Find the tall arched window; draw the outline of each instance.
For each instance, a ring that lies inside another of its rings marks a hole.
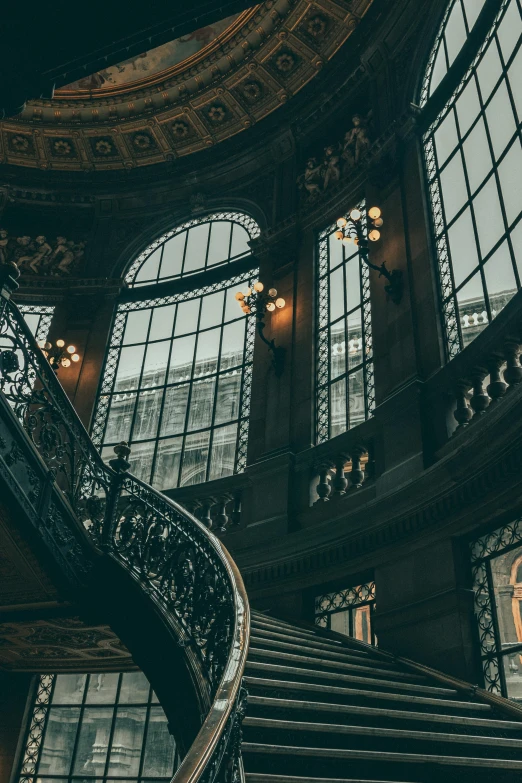
[[[368,267],[362,260],[356,245],[343,243],[336,238],[337,224],[332,224],[318,235],[317,260],[316,386],[316,441],[321,443],[355,426],[369,417],[374,409],[374,379],[369,277]],[[362,203],[359,207],[366,222],[365,208]]]
[[[220,478],[245,468],[255,323],[252,318],[242,313],[234,296],[238,289],[252,284],[257,270],[253,269],[248,241],[259,234],[259,227],[250,217],[236,213],[219,213],[186,223],[158,239],[132,263],[126,278],[131,290],[125,293],[116,310],[93,429],[93,439],[107,458],[111,458],[113,446],[121,440],[129,441],[132,447],[131,471],[160,490]]]
[[[522,157],[521,134],[522,112],[522,51],[522,6],[519,0],[451,0],[430,57],[421,95],[424,114],[431,123],[423,138],[438,260],[443,315],[449,357],[453,356],[470,342],[500,311],[520,288],[522,279]]]

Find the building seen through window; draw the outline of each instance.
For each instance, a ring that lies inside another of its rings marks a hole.
[[[373,626],[373,614],[375,610],[375,583],[371,581],[357,586],[317,596],[315,600],[315,624],[321,627],[347,635],[369,644],[376,644]]]

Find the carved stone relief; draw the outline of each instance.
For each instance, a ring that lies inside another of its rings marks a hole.
[[[5,228],[0,228],[0,263],[13,262],[18,266],[23,274],[50,276],[66,276],[78,270],[84,256],[86,245],[85,241],[78,241],[70,240],[63,236],[58,236],[50,240],[44,235],[39,235],[33,238],[27,235],[17,236],[11,236]]]

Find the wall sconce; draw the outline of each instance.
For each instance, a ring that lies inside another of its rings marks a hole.
[[[379,272],[379,276],[385,277],[388,282],[384,287],[391,300],[397,305],[401,300],[403,291],[403,275],[402,270],[387,270],[385,260],[379,267],[369,261],[369,241],[374,242],[378,241],[381,236],[380,228],[383,224],[381,209],[375,206],[368,210],[369,225],[367,235],[364,229],[363,213],[357,208],[351,210],[348,217],[342,217],[337,220],[338,229],[335,233],[336,238],[346,244],[353,243],[359,247],[360,256],[369,268]]]
[[[38,343],[49,362],[55,373],[58,373],[59,367],[69,367],[72,362],[77,362],[81,359],[74,345],[69,345],[65,348],[65,341],[62,339],[57,339],[54,346],[51,342]]]
[[[243,312],[246,314],[254,313],[256,317],[257,330],[260,337],[267,346],[272,355],[272,362],[276,376],[278,377],[282,374],[284,367],[284,363],[285,351],[284,347],[276,346],[274,339],[269,341],[264,335],[264,330],[265,326],[264,319],[266,312],[272,312],[277,309],[281,309],[285,307],[286,302],[282,297],[278,297],[276,288],[271,288],[265,293],[263,283],[258,281],[253,284],[253,288],[247,288],[245,292],[238,291],[235,296]]]

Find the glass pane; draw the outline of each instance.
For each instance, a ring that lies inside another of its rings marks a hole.
[[[221,424],[239,418],[240,404],[241,380],[241,375],[237,372],[220,376],[218,381],[217,400],[216,405],[215,424]]]
[[[483,258],[488,254],[494,245],[500,238],[504,232],[504,225],[495,178],[491,177],[474,199],[473,205],[479,238],[481,254]]]
[[[154,250],[151,254],[143,263],[139,271],[136,276],[135,281],[143,284],[149,282],[156,280],[157,278],[161,255],[162,248],[161,246]]]
[[[112,704],[115,702],[119,677],[119,673],[102,673],[98,674],[90,674],[89,683],[86,699],[86,704]]]
[[[150,341],[170,338],[172,334],[174,317],[176,309],[176,305],[168,305],[154,308],[151,323],[149,336],[148,338]]]
[[[175,758],[175,745],[173,739],[169,734],[167,720],[165,715],[161,707],[152,707],[150,713],[142,775],[147,776],[169,777],[173,774]]]
[[[350,634],[350,610],[344,610],[346,611],[332,612],[330,615],[330,630],[349,636]]]
[[[335,234],[330,234],[328,238],[329,254],[329,267],[331,271],[340,264],[343,260],[343,243],[335,238]]]
[[[168,378],[169,383],[187,380],[191,377],[194,358],[195,340],[195,335],[192,335],[176,339],[173,341]]]
[[[522,32],[522,24],[519,10],[516,2],[512,1],[508,5],[506,12],[497,32],[503,56],[505,63],[509,60]]]
[[[155,442],[143,442],[145,443],[135,442],[132,447],[132,451],[129,460],[131,466],[129,471],[136,477],[150,484],[152,463],[154,455],[155,446]]]
[[[147,707],[119,707],[117,711],[114,733],[108,770],[109,775],[136,777],[139,771]]]
[[[440,176],[446,220],[449,223],[458,211],[462,208],[468,197],[464,175],[461,156],[457,154],[451,160],[443,171]]]
[[[147,346],[143,371],[142,386],[146,388],[159,385],[164,382],[166,370],[169,362],[170,342],[166,340],[161,342],[152,343]]]
[[[446,118],[435,132],[434,137],[436,148],[439,167],[443,164],[458,144],[458,139],[455,119],[454,110],[450,110]]]
[[[186,421],[186,414],[189,388],[189,384],[182,385],[166,389],[163,415],[161,426],[161,435],[170,435],[184,432]]]
[[[214,372],[217,370],[217,364],[220,344],[221,330],[217,328],[199,334],[197,345],[196,354],[195,377]]]
[[[231,258],[235,257],[241,254],[250,252],[250,248],[248,242],[250,238],[246,230],[240,225],[234,222],[232,230],[232,237]]]
[[[83,714],[74,766],[74,773],[95,776],[101,776],[104,772],[113,717],[113,707],[86,707]]]
[[[480,105],[474,77],[471,77],[469,82],[457,100],[456,105],[461,136],[465,135],[477,117],[480,112]]]
[[[457,294],[457,298],[459,309],[459,313],[462,329],[463,340],[464,346],[468,344],[488,325],[488,321],[482,282],[481,275],[477,272],[471,279]]]
[[[330,330],[330,369],[331,379],[333,380],[346,372],[346,356],[345,329],[344,320],[342,320],[332,326]]]
[[[505,240],[500,247],[488,261],[485,267],[485,274],[486,284],[490,301],[493,316],[497,314],[507,303],[517,291],[517,286],[508,244]]]
[[[247,287],[246,281],[241,287],[238,285],[228,289],[226,293],[226,302],[224,320],[226,322],[233,320],[235,320],[243,315],[238,302],[235,298],[235,294],[242,286],[243,290]]]
[[[464,8],[469,31],[471,31],[480,13],[485,2],[485,0],[463,0]]]
[[[163,388],[148,391],[145,389],[139,393],[132,435],[132,440],[143,440],[156,437],[163,398]]]
[[[346,379],[342,379],[331,384],[330,395],[330,402],[331,408],[330,413],[331,431],[330,436],[334,437],[339,434],[346,431]]]
[[[200,305],[200,298],[196,298],[188,301],[182,302],[177,305],[178,309],[175,325],[175,337],[193,332],[197,329],[198,320]]]
[[[211,425],[214,406],[214,394],[216,382],[215,375],[201,380],[197,380],[193,383],[192,388],[188,421],[188,430],[202,429]]]
[[[142,344],[141,346],[125,347],[121,349],[114,389],[116,391],[124,391],[137,388],[141,370],[145,348]]]
[[[486,102],[502,74],[502,66],[498,52],[496,41],[493,39],[490,43],[477,69],[479,84],[483,101]]]
[[[134,413],[134,409],[137,397],[136,393],[121,393],[112,395],[105,436],[104,441],[112,443],[129,440]]]
[[[360,606],[355,608],[353,612],[353,636],[358,639],[368,644],[372,644],[371,627],[371,606],[368,605],[364,606]]]
[[[478,266],[478,256],[470,209],[468,208],[453,225],[450,229],[448,233],[452,264],[454,273],[455,285],[457,286]]]
[[[355,255],[346,265],[345,271],[346,279],[346,310],[347,312],[360,305],[361,300],[359,258]]]
[[[508,698],[517,700],[518,701],[522,700],[522,650],[519,650],[502,656],[502,664],[505,677],[507,694]]]
[[[449,18],[445,33],[445,37],[447,48],[449,63],[451,65],[460,51],[467,38],[467,34],[464,22],[462,8],[460,2],[456,2]]]
[[[52,700],[53,704],[77,704],[82,703],[87,674],[59,674],[56,678]]]
[[[474,127],[464,143],[464,153],[466,164],[466,168],[470,186],[471,193],[474,193],[486,178],[493,166],[484,123],[481,118]]]
[[[222,291],[205,296],[202,301],[202,308],[199,329],[206,329],[222,323],[223,318],[224,292]]]
[[[185,442],[185,450],[183,458],[182,473],[180,485],[183,486],[202,482],[206,480],[206,470],[209,451],[209,441],[210,433],[208,431],[187,435]]]
[[[517,219],[522,209],[522,148],[519,140],[517,138],[499,167],[499,174],[502,192],[508,223],[510,225]]]
[[[48,720],[43,743],[39,767],[39,773],[44,774],[68,775],[71,765],[80,714],[80,709],[76,707],[52,707],[49,711]]]
[[[188,236],[187,246],[183,271],[184,274],[196,271],[204,268],[205,266],[209,233],[209,223],[198,225],[189,229]]]
[[[225,427],[220,427],[214,431],[214,438],[212,446],[211,468],[209,478],[211,480],[217,479],[232,474],[234,471],[237,436],[237,424],[233,424]]]
[[[157,455],[154,476],[154,486],[161,490],[174,488],[178,485],[180,461],[183,438],[180,436],[173,438],[161,439],[158,443]]]
[[[212,222],[208,260],[207,265],[210,266],[224,261],[228,259],[229,255],[231,228],[231,223],[223,221]]]
[[[334,321],[336,320],[345,313],[344,288],[343,270],[341,266],[330,275],[329,287],[330,303],[330,321]]]
[[[122,679],[119,700],[120,704],[126,703],[137,704],[146,704],[149,698],[150,686],[148,680],[142,672],[131,672],[122,674]]]
[[[243,357],[245,337],[246,318],[241,319],[229,324],[223,328],[223,333],[221,355],[221,370],[240,365],[243,361]]]
[[[350,429],[363,421],[365,417],[364,386],[363,379],[363,371],[362,368],[349,376],[349,400],[350,422]]]
[[[516,130],[514,118],[505,81],[503,81],[500,85],[486,110],[488,126],[491,137],[493,149],[497,159],[501,156]]]
[[[141,310],[136,310],[128,312],[123,342],[123,344],[128,344],[144,342],[147,338],[147,334],[149,325],[151,310],[149,309],[145,309]]]
[[[522,221],[519,222],[513,231],[512,231],[510,236],[512,244],[516,262],[519,273],[519,279],[522,279]]]
[[[349,370],[361,364],[363,360],[363,345],[361,319],[361,311],[359,310],[347,318],[348,342],[348,368]]]
[[[522,79],[519,77],[522,70],[522,46],[518,51],[511,65],[510,65],[508,73],[510,85],[514,100],[519,122],[522,120]]]
[[[166,242],[163,249],[163,256],[160,273],[160,279],[179,276],[181,272],[184,252],[186,239],[186,231],[178,234]]]
[[[443,79],[447,72],[445,49],[442,39],[434,63],[431,77],[429,94],[431,95],[435,90]]]

